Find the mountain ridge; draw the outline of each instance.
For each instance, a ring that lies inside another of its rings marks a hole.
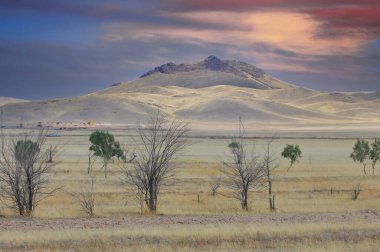
[[[294,85],[279,80],[268,74],[263,70],[253,65],[241,61],[233,60],[222,60],[212,55],[201,61],[188,64],[181,63],[177,65],[172,62],[156,67],[140,76],[138,79],[127,83],[119,83],[108,88],[105,92],[124,92],[140,90],[143,88],[151,86],[178,86],[190,88],[200,88],[221,85],[227,85],[260,89],[276,89],[293,88]]]
[[[224,128],[235,123],[239,115],[248,123],[262,124],[264,128],[273,125],[306,125],[310,127],[316,125],[328,125],[332,126],[353,124],[358,125],[380,123],[380,93],[328,93],[304,88],[283,82],[269,75],[263,70],[257,70],[259,74],[248,74],[249,70],[257,67],[234,60],[221,60],[212,55],[204,60],[191,64],[163,65],[148,74],[144,74],[138,79],[130,82],[117,84],[97,92],[77,97],[37,101],[25,101],[0,105],[1,109],[4,113],[4,122],[15,125],[25,122],[87,121],[91,120],[112,125],[121,124],[137,124],[146,120],[149,114],[158,108],[171,118],[184,119],[189,121],[194,125],[217,125]]]
[[[181,72],[188,72],[198,70],[204,70],[217,71],[231,73],[241,77],[246,77],[249,75],[254,78],[259,78],[264,77],[265,71],[257,67],[241,61],[235,61],[228,60],[224,61],[220,59],[213,55],[210,55],[203,61],[192,64],[184,64],[184,63],[177,65],[172,62],[167,63],[157,67],[143,74],[140,78],[146,77],[158,73],[171,74]]]

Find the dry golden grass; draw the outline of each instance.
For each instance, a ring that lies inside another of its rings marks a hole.
[[[250,197],[250,212],[241,211],[239,201],[228,196],[230,192],[223,185],[216,197],[210,195],[210,184],[215,177],[219,175],[220,160],[227,152],[225,139],[195,139],[194,144],[175,162],[179,169],[175,185],[163,188],[157,214],[170,215],[242,215],[329,212],[352,212],[368,209],[380,209],[380,175],[363,175],[361,166],[352,162],[349,157],[354,140],[281,139],[276,141],[275,148],[279,154],[286,143],[298,143],[303,151],[303,160],[286,173],[288,163],[279,157],[280,168],[274,174],[273,190],[276,197],[276,213],[270,213],[265,189],[253,192]],[[379,238],[380,222],[366,223],[329,224],[322,223],[294,223],[249,225],[245,224],[195,225],[171,225],[169,229],[163,227],[121,228],[115,229],[101,228],[95,230],[81,229],[25,231],[0,231],[0,239],[5,249],[66,250],[132,250],[148,251],[237,250],[305,251],[376,251],[380,244]],[[73,218],[85,216],[78,204],[68,193],[80,192],[88,187],[87,161],[88,140],[86,136],[72,136],[51,140],[65,142],[60,158],[62,162],[49,175],[53,185],[62,185],[65,190],[44,201],[36,208],[34,218]],[[99,165],[94,167],[96,200],[95,215],[100,216],[130,216],[139,215],[140,210],[131,190],[121,184],[121,174],[116,164],[110,166],[109,178],[105,179]],[[359,183],[362,187],[362,192],[356,201],[351,199],[352,188]],[[261,153],[264,140],[255,140],[255,149]],[[9,216],[15,214],[3,208],[0,213]],[[122,141],[129,141],[127,137],[122,137]]]
[[[161,251],[228,250],[247,250],[296,251],[376,251],[380,243],[378,237],[380,233],[380,223],[352,223],[348,224],[308,223],[286,223],[274,225],[270,224],[261,225],[244,224],[198,225],[176,225],[169,228],[163,227],[126,228],[108,229],[80,230],[76,229],[31,231],[26,233],[14,232],[3,232],[2,240],[6,245],[5,249],[21,249],[42,251],[46,250],[117,251],[132,251],[136,250],[143,251]]]
[[[343,170],[343,167],[336,166],[325,172],[325,176],[316,168],[310,169],[307,165],[299,164],[286,173],[283,167],[276,171],[273,186],[273,190],[276,197],[277,211],[281,213],[308,212],[331,212],[354,211],[365,209],[380,209],[380,192],[379,175],[373,175],[362,176],[360,166],[348,166],[346,171],[342,171],[343,176],[336,176],[339,170]],[[227,197],[230,193],[228,189],[222,186],[217,196],[213,197],[210,192],[212,182],[215,176],[219,176],[219,163],[213,162],[202,162],[184,161],[179,164],[178,178],[173,186],[163,188],[160,200],[158,213],[173,215],[187,215],[191,214],[204,215],[227,214],[262,214],[269,213],[266,189],[252,192],[249,213],[240,210],[239,202],[235,198]],[[96,178],[95,190],[97,203],[95,213],[101,216],[135,214],[139,213],[139,208],[131,190],[122,185],[121,174],[115,165],[112,172],[106,180],[100,170]],[[52,218],[77,217],[82,215],[78,205],[72,197],[65,192],[79,192],[88,188],[88,177],[84,163],[77,163],[82,166],[82,170],[76,169],[67,174],[57,173],[51,180],[65,187],[65,191],[43,201],[35,213],[35,217],[43,218],[47,217]],[[352,201],[351,196],[352,188],[359,182],[363,188],[358,200]]]

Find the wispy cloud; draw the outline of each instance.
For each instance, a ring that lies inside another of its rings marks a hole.
[[[112,83],[132,79],[156,65],[170,61],[183,62],[198,60],[210,54],[215,54],[223,58],[239,59],[255,64],[280,78],[302,85],[318,89],[331,90],[341,90],[378,89],[378,83],[380,63],[380,3],[376,0],[309,0],[194,0],[130,1],[114,0],[110,1],[90,0],[41,0],[37,1],[21,0],[0,0],[0,21],[6,21],[7,29],[0,29],[0,49],[2,53],[0,74],[3,80],[0,91],[8,95],[13,95],[8,90],[18,87],[26,91],[30,84],[43,90],[34,97],[46,92],[45,96],[64,96],[94,91]],[[70,88],[61,89],[61,85],[65,85]]]

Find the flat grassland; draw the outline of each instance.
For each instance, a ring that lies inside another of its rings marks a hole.
[[[373,176],[371,166],[367,165],[368,175],[364,176],[361,164],[354,164],[349,157],[355,140],[351,138],[338,139],[288,138],[275,139],[272,150],[277,154],[279,168],[274,171],[273,191],[276,199],[276,212],[270,212],[266,188],[250,193],[249,212],[241,211],[239,200],[229,197],[229,190],[222,185],[216,197],[211,195],[211,185],[220,174],[221,160],[228,158],[228,138],[191,137],[192,146],[187,147],[175,161],[178,173],[174,184],[163,188],[156,216],[145,212],[141,215],[139,206],[131,190],[123,185],[122,175],[117,161],[109,167],[109,176],[105,180],[99,161],[94,167],[96,200],[95,217],[89,219],[81,210],[78,203],[70,194],[89,190],[89,175],[87,174],[89,141],[88,134],[68,135],[58,138],[49,138],[49,144],[59,143],[62,147],[57,159],[59,163],[50,174],[51,185],[62,186],[63,190],[52,197],[46,199],[37,207],[33,218],[24,218],[12,217],[13,213],[1,206],[0,211],[5,217],[0,217],[0,248],[6,250],[29,250],[42,251],[46,250],[115,251],[194,251],[212,251],[216,250],[229,251],[243,250],[296,251],[377,251],[380,245],[380,166]],[[289,164],[279,155],[287,143],[300,145],[303,155],[301,162],[286,172]],[[248,139],[258,156],[263,153],[266,139]],[[130,136],[116,135],[116,139],[132,150],[135,146]],[[351,195],[354,187],[360,184],[362,191],[357,200],[352,200]]]

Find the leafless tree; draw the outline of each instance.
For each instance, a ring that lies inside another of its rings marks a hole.
[[[135,140],[139,145],[136,151],[136,155],[133,160],[131,167],[125,165],[126,182],[134,188],[136,192],[143,200],[148,209],[154,213],[157,209],[157,204],[158,196],[162,187],[173,183],[173,179],[175,176],[175,167],[172,162],[176,156],[189,142],[186,137],[190,131],[186,122],[177,120],[168,120],[166,116],[158,111],[150,116],[149,122],[147,127],[138,126],[138,136]]]
[[[357,184],[353,187],[351,195],[352,200],[357,200],[360,194],[362,189],[360,184]]]
[[[211,177],[210,188],[211,186],[211,194],[212,196],[216,196],[217,193],[222,183],[221,170],[220,168],[219,171],[219,175],[215,177]]]
[[[50,145],[48,149],[47,148],[48,161],[49,163],[53,163],[54,162],[54,158],[59,151],[59,146],[57,145]]]
[[[98,157],[94,155],[94,153],[93,152],[89,150],[88,157],[88,164],[87,173],[90,174],[92,172],[94,164],[96,163]]]
[[[265,177],[265,171],[262,164],[256,155],[252,152],[248,154],[248,149],[244,142],[242,138],[236,138],[229,144],[229,148],[232,155],[229,161],[223,161],[223,165],[227,168],[223,170],[227,177],[226,186],[230,188],[234,191],[234,197],[240,200],[242,209],[248,211],[248,206],[249,192],[256,188],[263,186],[264,181]]]
[[[6,204],[10,207],[17,210],[20,215],[32,215],[35,208],[41,200],[54,194],[60,188],[56,187],[48,190],[48,174],[55,163],[49,163],[48,151],[45,147],[46,142],[47,128],[42,128],[35,134],[31,133],[26,133],[21,137],[7,138],[5,135],[1,135],[0,166],[0,195]]]
[[[263,166],[266,177],[268,189],[270,210],[273,211],[276,209],[275,206],[275,197],[272,191],[273,173],[272,171],[277,168],[279,167],[276,163],[277,160],[274,154],[271,149],[272,149],[273,140],[274,139],[270,140],[266,143],[266,148],[263,159]]]
[[[122,158],[122,160],[126,163],[132,163],[136,157],[137,157],[135,152],[127,147],[128,146],[123,145],[122,148],[123,153]]]
[[[248,205],[249,193],[256,188],[262,187],[265,179],[265,170],[262,163],[255,154],[253,150],[249,150],[248,146],[245,144],[246,132],[241,118],[239,118],[239,136],[233,139],[228,146],[230,150],[231,156],[228,161],[222,161],[226,169],[223,170],[227,177],[226,186],[230,188],[234,191],[234,197],[239,200],[240,200],[242,209],[248,211]]]
[[[92,176],[89,179],[89,186],[88,190],[82,190],[81,192],[75,193],[70,193],[70,195],[74,197],[80,205],[83,212],[85,212],[88,216],[92,217],[94,216],[95,202],[96,204],[95,197],[94,186],[95,182],[95,178],[96,177]]]

